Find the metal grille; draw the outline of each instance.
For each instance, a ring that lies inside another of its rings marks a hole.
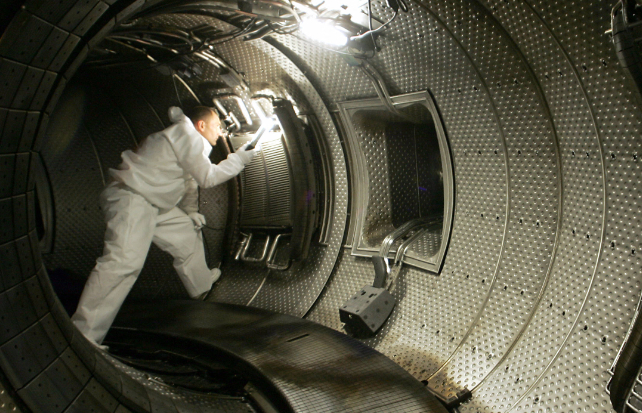
[[[281,226],[288,227],[292,226],[291,207],[291,175],[288,162],[281,140],[272,140],[263,143],[260,155],[253,160],[243,171],[243,193],[241,219],[241,226]]]
[[[638,413],[642,412],[642,371],[637,378],[631,390],[631,392],[626,405],[631,408],[634,412]]]

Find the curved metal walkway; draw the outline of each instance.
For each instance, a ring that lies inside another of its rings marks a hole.
[[[143,334],[158,341],[169,340],[208,349],[229,360],[233,360],[249,374],[267,381],[279,393],[294,412],[427,412],[446,413],[445,409],[423,385],[391,360],[360,342],[338,332],[307,320],[258,309],[235,305],[186,301],[171,301],[129,305],[122,309],[107,340],[126,334]]]

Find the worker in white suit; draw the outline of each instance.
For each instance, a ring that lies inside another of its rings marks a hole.
[[[99,258],[86,283],[76,311],[71,319],[78,329],[94,344],[102,348],[101,344],[125,299],[139,275],[152,242],[174,257],[173,265],[191,298],[204,298],[221,274],[218,268],[211,270],[207,267],[200,228],[205,224],[205,217],[198,213],[198,186],[209,188],[222,183],[239,174],[255,155],[258,149],[245,151],[243,147],[218,164],[212,164],[209,158],[212,147],[222,134],[220,119],[212,109],[200,106],[185,114],[177,107],[169,108],[169,116],[173,124],[164,130],[148,136],[136,151],[128,150],[122,153],[123,163],[116,169],[110,169],[111,182],[101,194],[100,201],[107,225],[103,255]]]

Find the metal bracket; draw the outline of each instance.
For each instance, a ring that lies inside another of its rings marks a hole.
[[[268,234],[266,237],[261,256],[257,258],[251,257],[247,257],[246,255],[249,249],[253,237],[253,233],[250,233],[246,241],[244,246],[242,246],[242,250],[239,257],[241,261],[248,262],[260,262],[264,261],[267,255],[270,242],[271,238]]]
[[[388,256],[391,248],[394,243],[414,229],[432,225],[436,221],[424,218],[418,218],[405,223],[386,236],[381,245],[378,255],[374,255],[372,258],[376,273],[374,287],[386,287],[386,289],[391,285],[394,280],[390,276],[392,272],[391,267],[388,260]],[[399,253],[402,247],[406,249],[401,253],[404,254],[410,244],[406,241],[398,248],[394,263],[398,262]],[[416,235],[410,238],[414,241],[416,239]]]
[[[279,265],[274,263],[274,258],[276,254],[277,248],[279,241],[284,237],[288,237],[292,234],[278,234],[275,238],[270,249],[267,259],[266,264],[267,268],[277,270],[285,270],[289,268],[290,264],[290,259],[286,265]]]

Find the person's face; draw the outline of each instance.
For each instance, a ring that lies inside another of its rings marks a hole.
[[[208,119],[204,120],[198,120],[196,127],[197,131],[203,135],[208,142],[213,146],[215,146],[218,139],[222,135],[221,124],[220,120],[217,115],[213,114]]]

